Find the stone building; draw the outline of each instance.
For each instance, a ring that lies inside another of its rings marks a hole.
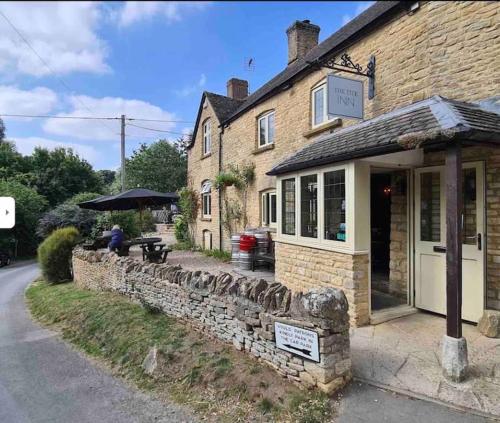
[[[293,290],[305,290],[318,286],[342,287],[349,302],[351,324],[366,325],[414,312],[418,308],[449,316],[452,296],[456,295],[459,317],[477,323],[485,309],[500,310],[500,151],[496,145],[500,140],[500,5],[495,2],[411,2],[379,1],[318,45],[320,28],[308,21],[296,21],[287,30],[288,56],[285,69],[253,93],[248,93],[248,83],[234,78],[228,81],[227,97],[204,92],[200,105],[195,129],[188,155],[188,171],[191,187],[200,192],[203,207],[195,227],[197,242],[207,248],[230,249],[229,235],[222,224],[223,200],[213,183],[216,175],[230,166],[255,165],[255,179],[247,191],[248,227],[268,226],[274,235],[276,260],[276,279]],[[334,112],[350,107],[362,109],[361,119]],[[235,188],[225,189],[226,198],[239,198]],[[462,161],[462,176],[449,179]],[[337,89],[337,76],[349,79]],[[344,102],[340,109],[333,102]]]

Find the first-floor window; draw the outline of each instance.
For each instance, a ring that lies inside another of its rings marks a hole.
[[[295,209],[295,178],[290,179],[286,179],[282,181],[282,202],[281,200],[282,208],[282,233],[288,235],[295,235],[296,218]]]
[[[301,230],[301,236],[305,237],[318,238],[317,208],[318,204],[318,187],[317,174],[312,175],[303,176],[299,179],[301,184],[300,195]]]
[[[324,239],[331,240],[346,242],[346,221],[345,174],[345,169],[338,170],[324,173]]]
[[[264,226],[275,227],[277,220],[277,209],[276,196],[276,192],[268,192],[262,194],[262,225]]]
[[[205,181],[202,185],[201,195],[202,197],[202,213],[203,217],[207,218],[211,217],[211,182],[209,181]]]

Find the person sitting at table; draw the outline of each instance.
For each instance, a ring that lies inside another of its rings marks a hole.
[[[124,238],[124,234],[119,225],[114,225],[111,232],[111,240],[108,246],[110,252],[115,252],[121,249],[123,245]]]

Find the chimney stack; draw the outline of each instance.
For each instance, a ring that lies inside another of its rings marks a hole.
[[[245,99],[248,95],[248,81],[235,78],[231,78],[227,83],[227,96],[234,99],[241,100]]]
[[[303,58],[310,50],[318,45],[318,41],[320,29],[318,25],[311,24],[309,20],[305,20],[303,21],[295,21],[286,31],[288,38],[288,64],[295,62],[298,58]]]

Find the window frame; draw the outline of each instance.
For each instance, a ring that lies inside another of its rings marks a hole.
[[[263,227],[276,228],[277,226],[277,194],[276,190],[270,190],[261,193],[261,224]],[[276,213],[274,222],[272,219],[272,208],[271,206],[272,202],[271,198],[274,197],[276,202],[276,207],[275,209]]]
[[[212,194],[211,187],[211,182],[208,180],[204,180],[201,185],[202,185],[201,200],[202,218],[207,219],[211,218],[211,209],[212,203],[211,192]],[[209,191],[205,192],[203,191],[205,184],[210,184],[210,186]]]
[[[355,243],[355,237],[354,218],[355,212],[354,208],[355,200],[354,196],[355,184],[355,172],[354,163],[350,162],[337,165],[320,167],[313,170],[309,169],[304,171],[295,173],[282,175],[277,177],[277,241],[309,247],[335,251],[346,253],[354,253]],[[333,171],[344,170],[345,174],[345,209],[346,241],[332,240],[325,238],[325,210],[324,187],[324,174]],[[318,238],[301,237],[300,186],[301,176],[307,176],[317,174],[318,192],[317,216]],[[282,180],[295,179],[295,206],[296,226],[295,235],[284,234],[282,226]]]
[[[312,87],[311,90],[310,100],[311,104],[311,128],[316,128],[320,127],[337,118],[336,116],[332,116],[328,115],[328,86],[327,79],[325,78]],[[319,123],[315,123],[316,106],[315,97],[315,93],[324,88],[323,105],[323,120]]]
[[[257,148],[263,148],[274,144],[275,134],[275,119],[276,119],[274,110],[266,112],[257,118]],[[265,142],[261,144],[261,129],[260,131],[261,123],[264,119],[266,123],[265,136]],[[270,131],[269,118],[273,116],[273,138],[271,141],[269,135]]]
[[[203,146],[202,147],[202,152],[204,156],[210,154],[211,154],[211,145],[212,147],[211,138],[211,119],[209,118],[204,121],[203,125],[202,142]]]

